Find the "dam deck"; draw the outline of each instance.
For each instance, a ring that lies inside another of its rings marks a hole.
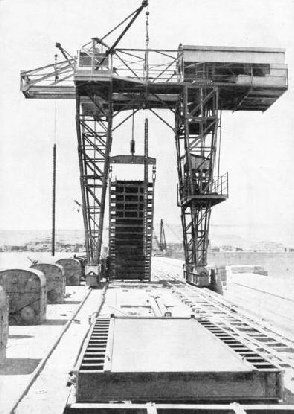
[[[294,374],[294,336],[283,334],[270,323],[254,317],[249,309],[234,302],[211,291],[190,286],[178,281],[181,270],[181,261],[159,257],[153,259],[152,284],[114,281],[102,289],[91,289],[81,286],[76,289],[80,291],[78,299],[71,298],[76,310],[68,316],[68,328],[57,323],[54,327],[56,336],[40,358],[40,362],[35,369],[33,378],[16,371],[11,383],[15,391],[7,397],[1,413],[9,413],[14,405],[14,413],[62,413],[65,406],[65,413],[98,412],[108,410],[151,410],[149,401],[153,401],[152,410],[196,409],[205,411],[233,413],[231,402],[237,403],[236,410],[241,407],[246,412],[293,412],[294,406],[289,407],[294,401],[291,385]],[[119,403],[128,389],[132,392],[134,383],[129,387],[129,374],[138,376],[134,389],[146,397],[136,401],[128,394],[133,403]],[[147,386],[151,373],[155,384],[165,391],[162,398],[156,399],[156,389]],[[180,376],[185,383],[185,387],[171,388],[173,375]],[[281,385],[282,375],[285,381],[287,397],[282,405],[277,405],[281,397]],[[207,384],[211,385],[212,377],[216,385],[216,395],[212,393],[207,401]],[[118,386],[113,399],[113,383],[119,377],[124,390]],[[11,334],[15,336],[23,335],[23,327],[16,326]],[[203,343],[197,356],[193,345],[196,340]],[[7,387],[7,375],[2,371],[0,380]],[[202,391],[206,395],[205,408],[199,396]],[[190,395],[184,397],[185,405],[181,404],[184,388],[186,394],[190,389]],[[102,387],[99,378],[103,378],[104,385],[97,397],[97,388]],[[45,330],[43,325],[32,327],[37,331]],[[266,400],[270,411],[262,411]],[[17,340],[11,337],[9,345]],[[100,355],[105,344],[104,357]],[[192,394],[198,388],[198,397]],[[232,387],[232,377],[237,384]],[[20,350],[17,358],[23,358]],[[210,358],[205,357],[209,349]],[[57,309],[59,305],[49,305]],[[201,381],[197,378],[201,371]],[[103,325],[97,326],[100,319]],[[67,317],[59,316],[62,321]],[[114,400],[119,402],[109,404]]]

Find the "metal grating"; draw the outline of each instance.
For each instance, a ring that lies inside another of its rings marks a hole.
[[[230,334],[225,330],[221,328],[217,325],[213,323],[208,319],[198,319],[198,322],[212,333],[229,347],[257,369],[260,370],[277,370],[278,368],[272,364],[259,354],[251,349],[240,341],[239,338]]]
[[[93,326],[91,333],[90,333],[86,348],[82,356],[82,359],[79,367],[79,371],[104,371],[107,360],[107,350],[110,328],[111,319],[107,318],[98,318]]]
[[[200,324],[202,320],[206,327],[221,338],[221,333],[224,332],[224,339],[226,339],[228,344],[234,345],[239,345],[238,342],[242,343],[241,352],[246,348],[251,349],[252,355],[252,361],[249,361],[252,365],[260,363],[260,369],[279,369],[276,367],[289,368],[294,366],[289,355],[285,355],[285,349],[286,343],[280,341],[276,334],[261,328],[252,320],[236,311],[235,306],[230,306],[229,302],[220,297],[216,294],[207,290],[194,288],[187,285],[181,284],[176,287],[171,285],[173,293],[177,294],[181,301],[190,306],[198,317]],[[272,362],[267,362],[269,358]],[[239,347],[235,347],[236,351]]]

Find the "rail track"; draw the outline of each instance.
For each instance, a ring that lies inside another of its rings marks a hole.
[[[223,331],[236,337],[239,337],[242,342],[254,347],[256,351],[275,364],[282,368],[285,372],[285,381],[288,388],[294,393],[293,378],[294,380],[294,341],[293,337],[282,332],[273,325],[262,319],[253,316],[252,312],[248,312],[248,302],[247,309],[242,306],[238,306],[237,303],[205,288],[199,289],[187,284],[182,283],[177,285],[170,285],[176,295],[179,296],[184,303],[189,305],[197,318],[201,321],[207,319],[212,323],[212,329],[219,328],[221,333]],[[178,280],[174,275],[167,271],[165,274],[165,278],[173,282]],[[156,277],[164,279],[164,273],[164,269],[159,265],[158,273]],[[169,263],[168,267],[179,269],[179,264]],[[269,292],[264,292],[272,297],[279,296]],[[281,315],[281,317],[292,320],[289,316]],[[159,259],[159,262],[164,263],[166,260]],[[274,309],[271,314],[277,314]],[[251,290],[259,290],[253,288]],[[205,326],[209,329],[209,325]]]
[[[207,289],[200,289],[184,283],[177,275],[176,269],[181,269],[178,264],[172,263],[166,265],[164,260],[155,260],[153,275],[153,280],[164,280],[169,291],[187,307],[191,309],[191,314],[197,319],[199,323],[220,339],[234,351],[246,358],[251,358],[250,362],[256,364],[257,368],[271,364],[278,366],[285,371],[285,385],[288,395],[287,404],[294,402],[294,389],[293,385],[294,371],[294,340],[259,319],[254,317],[235,303]],[[69,393],[69,386],[72,379],[68,375],[75,363],[81,350],[83,342],[91,322],[91,316],[96,317],[100,312],[103,317],[103,305],[106,288],[102,291],[92,290],[75,316],[79,323],[71,323],[66,331],[61,333],[57,341],[58,345],[44,359],[44,363],[38,370],[33,381],[29,385],[11,412],[16,414],[33,413],[62,413]],[[252,353],[245,355],[244,348],[247,344]],[[264,358],[261,360],[254,356],[254,352]]]

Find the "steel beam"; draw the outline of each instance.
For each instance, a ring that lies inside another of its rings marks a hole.
[[[227,198],[227,193],[218,188],[215,184],[214,171],[217,146],[218,118],[218,89],[210,85],[203,84],[198,86],[184,85],[178,104],[175,117],[176,126],[175,135],[177,154],[177,164],[179,183],[179,205],[182,211],[181,216],[183,231],[183,238],[187,275],[195,269],[201,273],[207,264],[207,249],[209,241],[209,224],[211,209],[214,205],[223,201]],[[207,277],[207,284],[210,282]]]
[[[86,248],[88,264],[97,264],[99,261],[102,243],[102,238],[106,193],[109,170],[109,162],[112,140],[112,122],[113,116],[112,93],[112,84],[110,83],[108,87],[108,99],[102,107],[97,101],[92,93],[91,88],[83,88],[83,94],[77,86],[76,103],[77,101],[76,109],[77,113],[76,118],[80,173],[80,181],[82,193],[83,216],[85,231]],[[90,114],[86,112],[81,101],[81,96],[84,96],[85,91],[90,99],[93,103],[94,111]]]

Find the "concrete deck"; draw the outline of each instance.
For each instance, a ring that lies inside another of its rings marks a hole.
[[[44,368],[26,395],[15,410],[15,414],[41,414],[62,414],[69,394],[69,388],[67,385],[68,375],[74,366],[82,345],[82,342],[89,328],[89,315],[98,310],[103,297],[103,290],[91,290],[90,294],[84,304],[75,317],[75,321],[66,332],[61,339],[58,346],[54,351],[48,360]]]
[[[294,319],[293,315],[294,297],[294,283],[280,279],[257,275],[246,274],[234,275],[228,279],[227,289],[224,294],[226,298],[240,305],[250,312],[256,317],[261,318],[269,323],[273,325],[281,331],[294,338]]]
[[[65,302],[62,304],[56,304],[48,305],[46,319],[41,325],[27,326],[10,326],[7,350],[7,358],[5,364],[0,366],[0,414],[6,414],[10,412],[26,389],[34,377],[39,365],[49,352],[65,328],[66,324],[73,316],[79,307],[88,292],[88,288],[84,286],[77,286],[73,287],[67,287]],[[26,412],[32,412],[31,410]]]
[[[203,327],[194,319],[114,319],[114,339],[112,357],[111,372],[209,372],[213,373],[238,371],[239,372],[249,372],[253,369],[248,365],[234,352]],[[209,347],[209,358],[207,358],[207,347]]]

